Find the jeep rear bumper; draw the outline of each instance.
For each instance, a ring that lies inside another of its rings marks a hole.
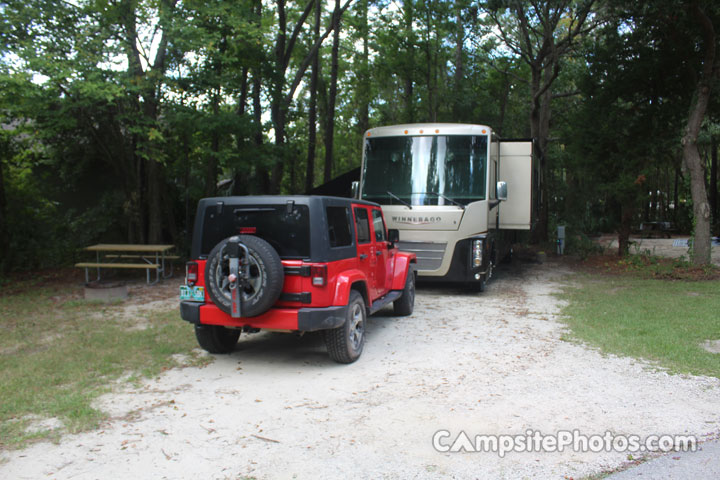
[[[345,321],[348,306],[334,306],[322,308],[273,308],[261,315],[255,317],[235,318],[219,309],[217,305],[187,301],[180,301],[180,314],[183,319],[195,325],[218,325],[230,327],[246,327],[265,329],[302,331],[315,331],[340,327]]]

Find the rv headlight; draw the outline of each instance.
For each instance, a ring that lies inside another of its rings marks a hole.
[[[473,250],[473,258],[472,262],[474,267],[480,267],[482,264],[482,248],[483,240],[475,240],[472,242]]]

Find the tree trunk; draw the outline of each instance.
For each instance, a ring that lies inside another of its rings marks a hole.
[[[148,243],[155,244],[163,243],[163,223],[162,184],[163,184],[162,165],[152,159],[148,163],[148,214]]]
[[[618,256],[622,257],[628,254],[629,250],[629,241],[634,213],[634,209],[630,203],[623,203],[621,206],[621,220],[618,235]]]
[[[122,20],[125,30],[125,51],[128,62],[127,72],[140,84],[139,93],[142,97],[142,105],[138,101],[135,105],[139,119],[135,127],[140,126],[143,130],[141,134],[132,134],[133,151],[137,175],[137,188],[129,200],[132,212],[137,208],[138,235],[140,243],[152,242],[157,243],[162,242],[163,222],[163,210],[162,193],[163,185],[163,166],[156,158],[157,152],[152,151],[150,135],[148,129],[156,126],[160,111],[159,104],[160,87],[165,75],[166,66],[165,62],[169,41],[169,29],[165,23],[175,7],[175,0],[159,2],[159,19],[162,32],[157,47],[153,63],[144,69],[138,45],[139,41],[136,23],[137,6],[131,3],[123,3]],[[143,140],[138,144],[138,138]]]
[[[190,245],[192,241],[192,229],[191,210],[192,208],[190,200],[190,179],[191,175],[190,152],[190,148],[189,135],[185,134],[183,137],[183,156],[184,176],[183,180],[184,194],[184,201],[185,219],[184,223],[185,239],[186,244]]]
[[[314,179],[317,133],[317,96],[318,80],[320,65],[319,59],[320,55],[319,49],[315,55],[312,63],[310,85],[310,100],[308,118],[308,147],[306,167],[306,175],[305,190],[307,194],[314,187]],[[315,6],[314,29],[314,42],[318,41],[320,34],[321,10],[321,3],[317,2]]]
[[[249,85],[248,78],[250,71],[248,67],[243,67],[241,74],[241,84],[237,107],[237,111],[238,120],[242,121],[247,112],[247,105],[249,94]],[[236,165],[233,171],[233,179],[230,194],[234,196],[245,194],[248,171],[243,165]],[[237,152],[242,156],[244,148],[248,145],[248,137],[237,134],[235,144]]]
[[[9,248],[10,238],[7,223],[7,198],[5,193],[3,169],[4,169],[4,162],[2,157],[0,157],[0,272],[5,272],[8,266],[7,257],[9,254]]]
[[[710,184],[709,186],[710,190],[709,194],[711,211],[713,222],[716,226],[720,219],[718,219],[718,148],[717,139],[714,135],[712,138],[711,151],[711,161]]]
[[[675,169],[674,185],[673,192],[673,222],[677,225],[679,217],[678,213],[679,211],[679,189],[680,171],[680,167],[676,166]]]
[[[362,136],[370,127],[369,118],[370,89],[369,54],[369,36],[368,13],[368,0],[362,0],[360,4],[361,16],[361,33],[363,45],[362,55],[360,60],[361,68],[361,74],[358,87],[359,109],[358,115],[359,123],[359,131]]]
[[[211,197],[216,195],[217,188],[218,166],[218,162],[220,146],[220,141],[219,134],[216,128],[214,128],[211,134],[211,152],[208,157],[205,171],[204,194],[205,197]],[[217,118],[219,111],[219,91],[216,90],[212,95],[211,104],[211,109],[213,117]]]
[[[166,188],[161,191],[163,217],[165,220],[165,225],[172,244],[178,245],[180,240],[180,236],[178,231],[174,205],[174,195]]]
[[[595,0],[590,0],[577,5],[571,2],[530,2],[529,7],[527,2],[499,2],[499,5],[508,5],[502,11],[510,10],[517,20],[517,28],[512,33],[506,32],[507,23],[492,9],[485,10],[493,19],[505,44],[529,66],[531,73],[531,134],[536,143],[536,150],[539,163],[540,199],[540,208],[539,223],[533,234],[533,241],[544,241],[548,240],[549,202],[547,179],[549,172],[547,161],[547,148],[550,114],[550,87],[559,74],[561,57],[569,51],[578,37],[595,27],[585,25]],[[561,21],[564,26],[561,30]]]
[[[710,263],[711,246],[710,233],[710,219],[711,213],[708,201],[705,183],[705,169],[697,145],[697,138],[710,100],[711,88],[715,71],[715,50],[716,35],[711,21],[696,3],[691,7],[702,31],[705,49],[704,61],[702,74],[696,87],[695,94],[682,140],[683,154],[683,160],[690,173],[694,220],[693,263],[697,265],[706,265]]]
[[[543,242],[548,240],[549,208],[549,196],[548,187],[549,169],[546,155],[548,143],[550,119],[550,107],[551,95],[550,86],[557,74],[554,65],[553,69],[538,62],[531,66],[531,87],[532,105],[530,117],[531,129],[531,135],[535,142],[535,150],[539,166],[540,204],[539,221],[534,233],[534,241]]]
[[[276,0],[278,13],[278,35],[276,39],[275,52],[276,56],[274,78],[271,96],[271,116],[275,129],[275,141],[278,154],[282,156],[285,149],[285,142],[287,113],[292,103],[294,95],[313,59],[325,39],[333,32],[335,25],[339,24],[340,18],[354,0],[347,0],[341,9],[336,0],[336,6],[330,26],[311,47],[295,73],[294,78],[288,87],[285,79],[296,41],[302,28],[314,5],[314,1],[309,1],[296,23],[293,31],[288,39],[287,34],[287,24],[285,10],[285,0]],[[275,163],[270,183],[270,193],[277,193],[280,189],[283,172],[283,157],[275,157]]]
[[[130,207],[132,218],[135,224],[135,237],[130,237],[130,243],[139,243],[143,244],[147,243],[146,228],[146,210],[144,207],[146,203],[146,163],[137,151],[137,142],[133,139],[133,158],[135,162],[135,189],[131,194]]]
[[[253,113],[254,135],[254,144],[259,153],[263,146],[264,140],[262,118],[262,104],[261,100],[262,90],[262,82],[261,69],[258,65],[253,71],[253,89],[252,93]],[[258,181],[253,183],[259,186],[259,192],[257,186],[250,185],[248,190],[255,190],[251,193],[261,193],[265,194],[270,191],[270,179],[268,169],[261,165],[256,167],[256,174]],[[262,0],[254,0],[255,15],[254,20],[258,26],[262,23]]]
[[[497,132],[500,137],[502,137],[504,130],[504,125],[507,107],[509,101],[510,93],[510,82],[509,75],[505,72],[502,73],[503,79],[503,91],[502,95],[500,99],[500,111],[498,123],[497,128]]]
[[[284,98],[283,93],[283,87],[285,83],[285,75],[287,67],[286,59],[287,27],[287,21],[285,7],[285,0],[276,0],[278,16],[278,31],[275,48],[275,60],[276,68],[275,77],[273,81],[272,94],[271,117],[275,130],[275,136],[276,154],[281,156],[275,158],[270,179],[269,194],[278,194],[280,190],[280,185],[282,180],[283,168],[283,162],[282,153],[284,152],[285,138],[286,117],[283,102]]]
[[[151,243],[157,244],[162,243],[163,221],[163,206],[162,201],[163,179],[163,165],[153,158],[155,156],[151,154],[151,158],[146,161],[147,208],[148,212],[147,236],[147,240]],[[145,98],[145,116],[146,120],[156,125],[159,111],[158,101],[153,92],[153,95]],[[151,147],[147,147],[149,151]]]
[[[404,109],[405,110],[403,122],[411,123],[415,123],[414,88],[413,72],[415,67],[414,56],[415,41],[413,27],[414,15],[413,0],[408,0],[402,3],[405,7],[404,14],[407,48],[406,55],[407,57],[404,70],[402,73],[404,84],[404,100],[405,104]]]
[[[329,182],[332,178],[334,138],[335,110],[336,101],[339,64],[340,17],[340,0],[335,0],[335,6],[333,40],[331,58],[331,74],[326,122],[325,135],[325,149],[324,182]]]
[[[464,43],[464,35],[465,31],[462,19],[462,7],[460,3],[456,4],[455,21],[455,50],[454,55],[455,59],[454,88],[453,116],[455,121],[464,121],[463,113],[466,100],[464,97],[464,78],[465,74],[463,61]]]
[[[437,113],[435,107],[435,99],[434,72],[433,45],[431,44],[432,32],[432,3],[425,3],[426,17],[426,29],[425,48],[426,59],[425,63],[427,68],[426,73],[426,88],[428,100],[427,102],[428,112],[427,117],[430,122],[437,122]]]
[[[254,136],[254,143],[257,151],[261,151],[264,142],[262,121],[261,84],[260,72],[257,68],[253,73],[253,107],[254,127],[255,131]],[[270,179],[268,169],[261,165],[256,167],[256,172],[259,182],[259,192],[257,190],[257,185],[254,189],[255,193],[260,193],[267,194],[270,190]]]

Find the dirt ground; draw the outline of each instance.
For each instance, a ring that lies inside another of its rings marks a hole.
[[[0,478],[9,479],[171,478],[175,479],[222,478],[549,478],[580,477],[618,467],[627,461],[627,452],[508,453],[503,459],[493,453],[440,453],[433,449],[432,438],[437,430],[469,434],[525,434],[528,429],[545,433],[577,429],[584,434],[692,434],[704,438],[720,432],[720,379],[669,375],[640,361],[603,355],[584,346],[561,340],[565,327],[556,319],[562,304],[554,294],[573,279],[570,270],[553,262],[544,264],[517,264],[501,269],[484,294],[471,294],[451,287],[419,286],[414,315],[395,319],[388,309],[369,319],[366,348],[358,363],[342,366],[329,361],[320,335],[295,336],[270,332],[242,337],[234,354],[218,357],[208,367],[173,369],[137,388],[127,388],[102,398],[99,406],[114,416],[97,431],[64,437],[60,444],[38,444],[24,450],[1,453]],[[174,304],[176,290],[170,285],[167,299],[157,298],[153,307]],[[193,336],[192,327],[178,318],[178,326]]]

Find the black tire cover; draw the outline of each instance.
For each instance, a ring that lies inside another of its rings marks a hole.
[[[224,240],[217,244],[211,251],[206,262],[205,273],[205,283],[208,294],[213,302],[225,313],[231,314],[231,295],[227,278],[229,274],[229,260],[225,250],[230,238],[236,238],[249,249],[250,261],[250,286],[243,289],[242,316],[247,317],[257,316],[265,312],[275,304],[282,291],[284,280],[284,270],[279,255],[268,242],[258,237],[247,235],[238,235]]]

